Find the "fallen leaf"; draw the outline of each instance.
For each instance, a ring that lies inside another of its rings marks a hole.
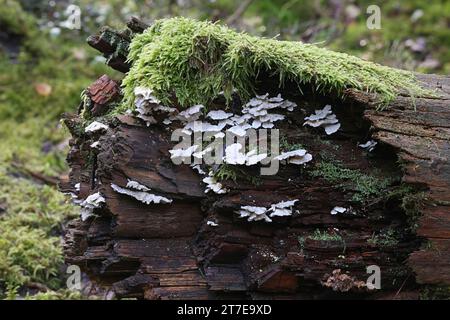
[[[47,96],[51,95],[52,91],[52,87],[49,84],[45,83],[36,83],[34,87],[37,94],[41,96]]]

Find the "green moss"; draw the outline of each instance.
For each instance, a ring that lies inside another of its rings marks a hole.
[[[288,141],[287,137],[283,136],[281,136],[279,146],[280,144],[280,151],[283,152],[287,152],[300,149],[304,149],[304,147],[302,144],[298,143],[293,143]]]
[[[362,202],[370,198],[378,195],[389,186],[391,182],[390,179],[382,179],[371,175],[365,174],[358,170],[345,168],[339,164],[332,162],[320,161],[311,172],[311,175],[315,177],[321,177],[332,183],[337,184],[336,186],[344,189],[353,191],[352,201],[358,202]]]
[[[397,245],[399,241],[397,239],[395,230],[391,229],[387,229],[387,230],[376,235],[375,234],[370,238],[369,238],[367,242],[372,245],[382,247],[392,247]]]
[[[250,174],[244,169],[234,165],[222,164],[217,170],[214,174],[214,177],[219,181],[223,181],[230,180],[236,182],[239,180],[246,181],[254,185],[258,185],[261,184],[261,178],[258,176]]]
[[[69,219],[76,216],[78,209],[71,204],[69,199],[58,191],[56,187],[42,185],[26,173],[32,172],[51,177],[56,177],[68,171],[65,159],[68,149],[66,142],[70,135],[60,127],[59,118],[63,112],[72,111],[79,104],[80,91],[91,83],[93,79],[105,73],[110,74],[107,67],[97,63],[90,63],[96,54],[94,50],[86,52],[86,59],[76,58],[73,50],[84,44],[84,39],[74,39],[52,38],[44,33],[37,33],[38,29],[31,24],[27,28],[12,30],[12,26],[7,28],[8,32],[21,33],[23,45],[16,64],[0,56],[0,206],[4,211],[0,210],[0,299],[14,292],[13,288],[18,288],[20,293],[25,292],[28,282],[38,282],[53,290],[55,294],[65,294],[60,289],[64,287],[63,260],[61,240],[62,225]],[[40,96],[35,89],[35,84],[40,82],[48,84],[53,88],[50,96]],[[7,2],[0,0],[0,23],[4,23],[1,12],[8,9],[2,4]],[[44,293],[35,298],[46,298]],[[52,291],[47,293],[47,297],[53,295]],[[12,5],[17,9],[19,5]]]
[[[318,229],[316,229],[312,235],[308,236],[308,238],[317,241],[327,241],[342,242],[344,241],[341,235],[335,233],[324,231],[322,231]]]
[[[428,286],[424,286],[421,290],[420,297],[421,300],[450,300],[450,286],[426,285]]]
[[[422,214],[422,210],[424,205],[428,200],[426,192],[419,190],[413,186],[405,184],[401,184],[401,185],[390,192],[387,197],[390,199],[394,198],[399,200],[401,209],[404,211],[407,217],[409,227],[411,231],[415,232],[418,226],[418,220]]]
[[[229,98],[234,87],[245,99],[254,94],[255,79],[260,72],[266,71],[278,78],[281,87],[287,80],[302,84],[311,84],[317,91],[325,93],[333,92],[342,95],[345,88],[353,88],[378,94],[382,103],[386,103],[394,98],[399,90],[404,89],[415,95],[427,93],[416,81],[412,73],[383,66],[342,53],[335,52],[309,44],[260,38],[243,33],[238,33],[228,28],[214,23],[197,21],[185,18],[160,19],[142,34],[135,36],[131,44],[128,59],[132,64],[132,68],[123,81],[125,97],[124,104],[115,112],[120,112],[132,107],[135,86],[150,87],[164,104],[173,103],[173,96],[183,106],[201,103],[205,104],[223,91]]]
[[[12,34],[22,36],[29,35],[35,29],[36,23],[35,18],[31,15],[27,13],[23,10],[21,5],[18,1],[14,0],[0,0],[0,29],[4,30]]]

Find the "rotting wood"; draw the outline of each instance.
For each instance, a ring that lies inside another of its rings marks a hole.
[[[437,98],[416,97],[414,103],[405,95],[401,95],[383,110],[377,110],[374,96],[348,89],[345,100],[317,95],[307,91],[304,96],[288,85],[281,90],[281,95],[302,106],[279,127],[291,144],[302,143],[314,156],[312,169],[320,162],[333,161],[353,170],[392,181],[379,196],[371,196],[369,202],[359,203],[351,200],[355,186],[340,187],[319,176],[314,176],[296,166],[283,166],[277,175],[262,177],[256,185],[244,179],[223,182],[231,191],[224,195],[205,194],[201,178],[187,165],[176,166],[170,160],[168,151],[173,145],[169,132],[160,126],[148,126],[131,116],[123,115],[112,121],[108,130],[91,136],[77,130],[82,120],[79,116],[67,116],[65,121],[73,136],[68,160],[71,170],[68,180],[61,183],[62,191],[75,193],[80,200],[98,191],[107,198],[105,206],[96,212],[98,217],[84,221],[76,220],[69,224],[65,242],[66,261],[80,265],[95,280],[114,289],[118,296],[153,299],[264,298],[328,298],[332,297],[403,298],[417,297],[422,285],[450,285],[450,166],[448,160],[450,153],[450,78],[436,75],[417,75],[426,88],[436,89]],[[123,72],[129,71],[125,53],[131,36],[105,28],[99,35],[90,37],[89,44],[104,53],[111,67]],[[300,199],[298,207],[300,214],[280,218],[271,223],[247,221],[238,217],[235,212],[241,205],[265,206],[288,199]],[[302,127],[303,119],[316,108],[330,103],[343,127],[337,135],[329,136]],[[128,180],[137,181],[157,193],[175,200],[170,206],[160,204],[146,205],[111,189],[111,182],[124,188]],[[400,198],[388,198],[386,192],[398,190],[402,185],[417,189],[417,209],[420,215],[414,231]],[[105,111],[112,100],[91,98],[115,92],[116,85],[98,85],[113,81],[102,77],[90,87],[90,99],[102,106],[99,114]],[[379,292],[362,287],[368,276],[366,269],[371,264],[381,268],[382,288]],[[380,143],[371,156],[357,146],[372,137]],[[275,95],[280,91],[268,80],[261,85],[260,92]],[[352,214],[331,215],[330,211],[334,206],[351,207]],[[128,25],[133,32],[143,32],[145,25],[135,20]],[[93,151],[90,145],[99,140],[99,148]],[[224,108],[223,101],[217,100],[214,107]],[[206,221],[215,221],[219,226],[209,226]]]

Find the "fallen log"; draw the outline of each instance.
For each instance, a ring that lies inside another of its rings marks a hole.
[[[224,298],[255,299],[311,299],[332,298],[403,299],[418,298],[422,288],[450,285],[450,164],[450,78],[436,75],[416,75],[423,91],[411,100],[410,93],[402,91],[383,108],[379,108],[379,96],[348,86],[342,94],[319,92],[309,85],[286,81],[280,89],[279,78],[263,69],[255,79],[257,97],[250,103],[236,91],[229,99],[222,94],[209,101],[208,111],[223,110],[231,115],[216,114],[208,117],[225,120],[243,116],[242,106],[257,106],[266,111],[281,108],[283,121],[262,121],[269,128],[274,122],[280,133],[279,146],[282,163],[275,175],[260,175],[260,167],[243,162],[195,166],[174,164],[175,142],[171,141],[171,132],[180,127],[179,116],[184,107],[175,98],[170,107],[163,107],[150,91],[134,93],[141,98],[141,106],[129,112],[114,112],[122,96],[119,82],[103,76],[87,89],[77,115],[66,115],[64,120],[72,135],[70,152],[67,159],[71,169],[69,178],[59,184],[62,191],[73,195],[75,202],[82,205],[82,218],[70,222],[65,239],[66,263],[79,265],[94,281],[112,288],[117,296],[151,299],[220,299]],[[90,45],[104,53],[110,67],[127,73],[132,65],[127,59],[131,39],[149,27],[134,18],[129,24],[129,32],[117,32],[108,28],[87,40]],[[369,265],[380,269],[381,289],[367,281]],[[177,114],[178,120],[172,120],[142,111],[148,106]],[[191,109],[185,119],[205,116],[206,112]],[[238,154],[248,162],[251,156]]]

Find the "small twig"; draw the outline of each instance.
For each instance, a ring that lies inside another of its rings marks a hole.
[[[11,165],[16,169],[25,174],[30,176],[34,179],[42,182],[48,185],[53,186],[57,186],[59,179],[55,177],[51,177],[40,174],[41,173],[34,172],[23,166],[13,162]]]
[[[41,292],[47,292],[51,290],[45,285],[41,283],[35,282],[28,282],[26,285],[27,287],[32,289],[36,289]]]
[[[409,278],[411,274],[409,273],[407,277],[406,277],[398,291],[396,292],[395,297],[397,297],[400,293],[406,283],[406,282]]]
[[[242,2],[232,15],[227,18],[225,22],[226,24],[231,25],[235,23],[245,12],[249,6],[253,1],[254,0],[247,0],[243,2]]]

